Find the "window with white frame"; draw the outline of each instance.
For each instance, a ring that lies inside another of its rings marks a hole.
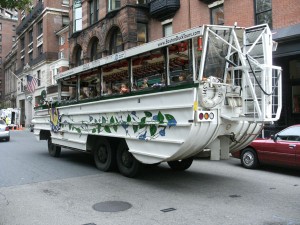
[[[62,4],[65,5],[69,5],[69,0],[62,0]]]
[[[108,5],[107,3],[108,7],[108,11],[110,11],[118,9],[121,7],[121,0],[108,0]]]
[[[220,4],[216,6],[211,8],[210,10],[211,16],[211,24],[218,25],[223,25],[224,23],[224,8],[223,4]]]
[[[67,26],[68,25],[70,21],[68,16],[62,16],[62,22],[63,26]]]
[[[81,0],[74,0],[73,11],[73,19],[74,17],[73,26],[73,31],[76,32],[82,30],[82,7]]]
[[[41,72],[39,69],[37,72],[37,81],[38,87],[41,86]]]
[[[65,43],[65,37],[64,36],[60,36],[59,39],[59,43],[60,45],[64,45]]]
[[[173,27],[172,22],[164,24],[163,25],[163,33],[164,37],[169,36],[173,34]]]
[[[64,58],[64,53],[65,52],[61,51],[59,53],[59,59],[64,59],[65,57]]]

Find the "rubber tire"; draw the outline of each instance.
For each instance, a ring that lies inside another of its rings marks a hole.
[[[259,164],[257,154],[252,148],[246,148],[242,151],[241,156],[241,163],[243,167],[249,169],[253,169],[257,168]]]
[[[117,165],[119,170],[121,174],[127,177],[132,178],[136,176],[138,174],[142,167],[142,164],[127,150],[129,150],[125,140],[121,140],[123,141],[120,141],[117,151]]]
[[[61,152],[61,147],[52,143],[52,139],[50,137],[48,140],[48,149],[49,155],[51,155],[53,157],[59,157]]]
[[[9,142],[10,141],[10,137],[6,138],[6,141]]]
[[[102,171],[109,171],[113,170],[116,166],[116,150],[112,148],[112,146],[108,140],[107,139],[107,138],[102,137],[100,139],[98,143],[99,143],[96,147],[93,152],[94,160],[95,164],[97,168],[98,169]]]
[[[167,162],[171,169],[175,170],[176,171],[183,171],[187,169],[191,166],[193,162],[193,158],[191,157],[186,159],[185,159],[178,161],[180,160],[174,161],[169,161]]]

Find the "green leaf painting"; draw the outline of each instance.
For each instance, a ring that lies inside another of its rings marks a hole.
[[[164,118],[163,114],[159,111],[157,118],[159,122],[159,123],[163,123],[164,122]]]
[[[145,140],[154,139],[158,137],[163,137],[167,135],[166,128],[168,127],[170,128],[177,125],[177,122],[174,116],[170,114],[164,114],[160,111],[156,112],[145,111],[140,114],[135,111],[129,113],[123,114],[118,113],[109,115],[100,115],[99,119],[96,119],[90,115],[87,116],[86,120],[82,120],[80,125],[73,120],[69,115],[62,125],[70,130],[75,131],[81,135],[84,133],[98,134],[103,132],[108,133],[115,133],[122,132],[118,130],[121,126],[123,131],[125,130],[125,136],[135,134],[136,138],[140,140]]]
[[[146,117],[152,117],[152,113],[148,111],[146,111],[144,112]]]
[[[110,133],[111,133],[110,127],[108,125],[104,126],[104,128],[105,132]]]

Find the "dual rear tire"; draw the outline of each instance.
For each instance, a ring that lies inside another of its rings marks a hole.
[[[125,140],[121,140],[120,142],[115,144],[111,142],[105,137],[101,137],[98,143],[93,151],[93,155],[95,164],[98,169],[105,172],[113,170],[117,167],[121,174],[125,176],[130,178],[134,177],[138,174],[142,167],[142,163],[139,162],[130,152]],[[184,160],[174,161],[169,161],[168,164],[173,170],[179,171],[183,171],[189,168],[193,162],[193,158],[182,159]],[[51,136],[48,140],[48,151],[51,156],[55,157],[59,157],[61,152],[61,147],[52,143]]]
[[[112,148],[110,143],[109,142],[106,138],[100,138],[99,143],[96,147],[93,152],[95,164],[98,169],[102,171],[110,171],[114,169],[116,165],[116,159],[115,161],[116,155],[115,157],[116,153],[115,149]]]
[[[137,175],[141,167],[141,163],[137,160],[134,157],[128,150],[129,150],[125,140],[122,140],[118,143],[117,148],[111,145],[107,138],[101,138],[98,145],[94,150],[94,160],[97,168],[102,171],[109,171],[114,170],[117,166],[121,174],[127,177],[133,177]]]

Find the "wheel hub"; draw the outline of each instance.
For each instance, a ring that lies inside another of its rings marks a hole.
[[[107,150],[105,146],[100,146],[100,148],[98,150],[97,154],[99,161],[103,162],[107,162],[106,161],[108,157],[108,153]]]
[[[253,155],[249,154],[245,154],[244,159],[243,159],[245,164],[247,165],[251,165],[253,163],[254,159]]]
[[[122,158],[122,162],[125,167],[129,168],[131,167],[133,163],[133,159],[130,153],[126,151],[124,151],[121,158]]]

